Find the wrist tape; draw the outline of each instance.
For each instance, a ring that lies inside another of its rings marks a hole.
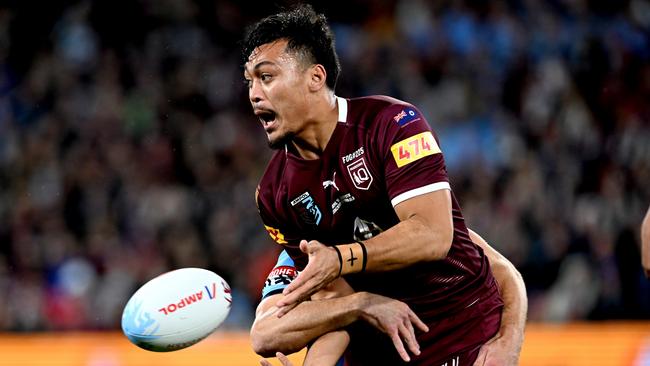
[[[353,273],[364,272],[367,264],[367,251],[364,243],[357,241],[355,243],[339,245],[333,247],[338,253],[340,267],[339,272],[339,276]]]

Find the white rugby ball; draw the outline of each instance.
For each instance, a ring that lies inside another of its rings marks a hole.
[[[220,276],[208,270],[197,268],[184,268],[165,273],[147,282],[134,293],[124,308],[121,324],[124,333],[132,343],[144,349],[159,352],[173,351],[188,347],[207,337],[224,321],[230,310],[232,299],[230,287]]]

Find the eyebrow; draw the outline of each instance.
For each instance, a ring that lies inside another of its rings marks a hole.
[[[268,60],[265,60],[258,63],[254,66],[250,72],[251,73],[255,71],[264,66],[269,65],[278,67],[277,66],[277,64],[273,62]],[[249,70],[245,68],[243,72],[248,73],[249,71]]]
[[[266,60],[258,63],[253,67],[253,70],[259,69],[261,67],[266,65],[270,65],[274,66],[276,65],[275,63],[271,61]]]

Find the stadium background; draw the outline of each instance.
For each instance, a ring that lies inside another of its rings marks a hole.
[[[264,230],[254,205],[253,192],[271,151],[246,99],[238,44],[247,25],[289,2],[181,0],[15,1],[0,1],[0,326],[3,354],[14,354],[31,343],[38,354],[40,337],[96,339],[95,344],[127,341],[115,336],[124,304],[136,287],[166,270],[190,266],[209,268],[225,277],[234,289],[234,308],[215,338],[245,339],[266,273],[273,263],[278,250]],[[611,355],[621,364],[650,365],[650,282],[642,276],[639,252],[639,225],[650,201],[650,4],[641,0],[611,1],[602,0],[502,1],[348,0],[344,2],[311,2],[331,20],[343,69],[336,94],[346,97],[385,93],[417,104],[439,134],[453,184],[469,226],[482,234],[521,270],[528,288],[530,324],[522,365],[574,365],[578,354]],[[555,340],[567,339],[568,345],[590,344],[544,364]],[[108,355],[106,360],[84,359],[78,364],[133,364]],[[630,349],[601,347],[598,338],[610,347],[630,334]],[[243,340],[238,352],[252,354]]]

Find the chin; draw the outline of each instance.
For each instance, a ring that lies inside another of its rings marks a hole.
[[[273,133],[268,136],[269,138],[268,144],[271,149],[283,149],[286,144],[290,142],[293,138],[293,134],[292,133],[288,133],[280,134],[277,136],[273,136],[272,137]]]

